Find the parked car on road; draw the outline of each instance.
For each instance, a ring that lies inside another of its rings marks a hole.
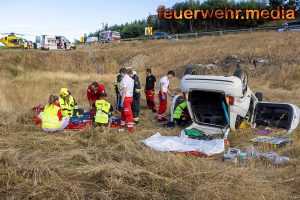
[[[164,32],[157,32],[153,34],[151,39],[172,39],[172,37],[171,36]]]
[[[294,31],[300,31],[300,21],[296,21],[298,22],[290,22],[283,24],[283,25],[282,27],[278,29],[278,32]]]

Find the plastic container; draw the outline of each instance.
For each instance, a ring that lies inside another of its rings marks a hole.
[[[247,155],[246,152],[240,152],[239,157],[239,163],[240,165],[244,165],[245,164],[247,159]]]

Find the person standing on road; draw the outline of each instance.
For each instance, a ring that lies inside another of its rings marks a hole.
[[[148,108],[152,110],[153,113],[157,112],[156,111],[156,107],[154,99],[156,83],[156,78],[153,74],[152,76],[152,72],[151,68],[147,68],[146,71],[146,77],[145,94]]]
[[[67,43],[64,39],[64,49],[67,50]]]
[[[130,69],[126,71],[128,72],[128,74],[134,81],[134,86],[133,97],[132,108],[134,124],[137,125],[139,123],[140,107],[140,95],[141,87],[139,77],[138,77],[136,72]]]
[[[165,76],[160,79],[159,88],[159,95],[158,93],[159,101],[159,108],[157,118],[158,118],[158,122],[167,121],[166,117],[165,119],[165,114],[167,107],[167,94],[171,95],[169,96],[174,96],[169,90],[169,80],[176,75],[174,71],[169,71],[166,76]]]
[[[119,72],[122,78],[121,83],[121,100],[120,104],[121,110],[121,122],[120,126],[123,127],[125,127],[127,121],[128,132],[133,132],[134,130],[133,115],[131,105],[132,107],[133,95],[134,85],[134,81],[127,73],[127,72],[126,68],[121,68]]]

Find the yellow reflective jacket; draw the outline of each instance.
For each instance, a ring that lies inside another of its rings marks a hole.
[[[95,104],[97,111],[95,117],[95,122],[103,124],[108,124],[109,118],[109,112],[111,105],[110,103],[105,100],[101,99],[102,100],[97,100],[95,103]]]
[[[42,128],[53,129],[60,127],[61,124],[60,123],[59,118],[57,114],[60,109],[61,108],[57,106],[52,104],[48,104],[44,109],[44,111],[42,117]]]
[[[64,117],[68,117],[68,118],[72,117],[74,112],[75,106],[75,101],[74,99],[70,94],[69,99],[67,103],[64,98],[60,97],[59,98],[59,102],[62,112],[62,116]]]
[[[185,101],[183,102],[177,106],[174,112],[173,117],[175,119],[180,119],[183,113],[183,112],[187,107],[187,105]]]

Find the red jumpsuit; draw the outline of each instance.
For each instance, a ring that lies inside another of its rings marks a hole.
[[[157,114],[158,120],[166,119],[165,118],[165,114],[167,107],[167,96],[168,96],[166,92],[159,92],[158,96],[159,98],[159,109]],[[165,100],[163,102],[162,98],[162,94],[163,95],[165,96]]]
[[[121,85],[123,91],[123,88],[126,88],[126,95],[123,102],[123,107],[121,111],[121,126],[125,127],[126,123],[127,123],[128,130],[129,132],[133,132],[134,130],[134,125],[133,118],[132,107],[134,88],[134,81],[130,76],[126,75],[122,78]]]
[[[98,90],[96,93],[92,90],[91,85],[88,87],[87,92],[87,98],[91,105],[94,103],[95,103],[96,100],[100,100],[100,97],[101,93],[106,92],[104,85],[100,84],[99,83]]]
[[[156,107],[154,99],[154,91],[152,90],[145,90],[145,93],[147,102],[148,108],[154,110],[152,109],[156,109]]]
[[[121,126],[125,126],[127,121],[128,132],[129,131],[131,132],[133,129],[134,128],[133,117],[131,105],[133,100],[133,97],[125,97],[123,107],[121,111]]]

